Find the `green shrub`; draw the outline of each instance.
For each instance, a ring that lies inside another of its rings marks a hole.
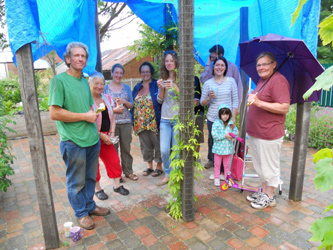
[[[5,129],[12,132],[16,132],[6,126],[9,123],[13,122],[11,119],[6,116],[0,116],[0,191],[4,191],[6,192],[8,187],[12,184],[11,180],[7,178],[8,176],[13,175],[14,175],[14,172],[11,166],[13,163],[14,156],[13,156],[10,151],[12,146],[8,143],[8,139],[5,133]],[[1,99],[0,102],[1,104]]]
[[[308,147],[320,149],[328,147],[329,148],[333,148],[333,117],[328,114],[318,115],[319,108],[318,104],[313,104],[311,111],[310,123],[309,132]],[[286,117],[285,126],[286,134],[284,138],[290,140],[294,140],[295,135],[296,119],[296,104],[291,105],[288,113]]]

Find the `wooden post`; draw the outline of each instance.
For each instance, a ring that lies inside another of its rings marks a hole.
[[[194,107],[193,103],[194,97],[194,69],[193,46],[193,17],[194,13],[193,4],[193,0],[183,0],[179,2],[179,46],[180,50],[179,57],[179,71],[180,91],[179,102],[180,110],[179,114],[180,118],[180,122],[187,126],[189,120],[193,120]],[[184,176],[181,185],[182,215],[184,221],[194,221],[194,181],[193,158],[193,153],[184,150],[181,157],[185,158],[186,154],[188,156],[185,161],[183,171]],[[186,132],[181,135],[184,145],[188,144],[189,136]]]
[[[58,248],[60,243],[56,219],[50,182],[46,155],[41,122],[39,111],[37,91],[35,81],[31,48],[31,44],[29,43],[20,48],[16,53],[20,87],[28,135],[30,148],[31,158],[35,181],[40,212],[46,249],[51,249]]]
[[[243,85],[243,89],[242,102],[240,108],[240,126],[239,135],[241,138],[245,138],[246,133],[246,129],[247,109],[246,103],[247,97],[247,74],[241,69],[240,73]],[[248,40],[248,7],[243,7],[241,8],[240,9],[240,43]]]
[[[101,50],[100,43],[99,23],[98,16],[98,9],[97,2],[96,0],[96,4],[95,21],[95,31],[96,41],[97,53],[96,66],[95,68],[97,72],[103,73],[102,70]]]
[[[307,102],[303,103],[297,103],[297,113],[296,124],[295,139],[293,156],[291,174],[289,195],[289,199],[296,201],[302,200],[302,196],[304,177],[305,166],[307,151],[308,140],[310,120],[311,110],[311,102]]]

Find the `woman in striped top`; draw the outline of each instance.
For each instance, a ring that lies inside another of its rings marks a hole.
[[[231,77],[226,77],[228,66],[227,62],[225,58],[220,56],[214,60],[213,65],[213,75],[214,77],[205,82],[203,88],[201,96],[200,103],[204,106],[209,105],[208,109],[207,118],[207,125],[209,133],[208,144],[208,159],[209,161],[206,165],[214,166],[214,157],[212,151],[213,143],[213,139],[211,134],[213,122],[218,119],[218,108],[219,104],[224,103],[231,107],[233,114],[237,114],[237,111],[239,103],[237,87],[235,80]],[[235,116],[232,117],[233,121],[235,125]]]

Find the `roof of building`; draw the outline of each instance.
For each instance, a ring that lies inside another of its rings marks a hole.
[[[111,50],[107,50],[103,52],[102,53],[102,67],[103,71],[106,71],[111,70],[112,66],[117,63],[121,64],[124,66],[125,65],[137,57],[137,53],[133,52],[132,52],[125,47],[124,48],[120,48]]]

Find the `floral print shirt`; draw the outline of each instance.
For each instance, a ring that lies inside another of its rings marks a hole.
[[[136,135],[145,130],[150,130],[156,133],[157,134],[158,132],[157,125],[155,117],[155,113],[152,100],[150,93],[146,94],[148,95],[143,95],[139,94],[135,97],[134,104],[134,131]]]

